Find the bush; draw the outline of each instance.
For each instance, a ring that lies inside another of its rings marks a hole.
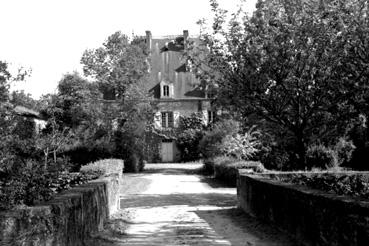
[[[118,159],[105,159],[103,160],[97,161],[86,165],[81,167],[80,172],[83,174],[98,176],[110,176],[108,175],[119,173],[123,164],[123,161]]]
[[[308,148],[308,149],[306,153],[306,163],[307,167],[312,168],[317,168],[326,169],[338,166],[338,163],[336,154],[333,150],[322,145],[313,145]]]
[[[209,158],[203,161],[204,165],[203,163],[203,170],[204,174],[206,174],[213,175],[214,173],[214,164],[213,159]]]
[[[112,156],[112,152],[111,147],[109,148],[103,146],[105,145],[101,145],[97,146],[93,146],[91,147],[83,146],[79,146],[63,153],[65,155],[70,159],[71,165],[71,171],[76,172],[80,170],[81,166],[93,162],[103,159],[111,158]]]
[[[242,134],[237,133],[232,135],[227,135],[223,140],[221,145],[221,149],[222,153],[228,156],[232,156],[239,160],[244,159],[244,160],[249,159],[256,153],[259,151],[258,147],[260,146],[260,142],[257,138],[260,133],[251,128],[246,133]]]
[[[203,122],[203,118],[202,114],[194,113],[189,116],[181,116],[179,122],[179,126],[180,127],[176,128],[177,146],[180,151],[181,155],[181,161],[186,162],[195,161],[201,158],[199,147],[199,142],[203,136],[205,127]]]
[[[340,165],[347,165],[351,159],[353,153],[356,147],[355,146],[352,141],[349,141],[341,137],[335,146],[335,150],[337,157],[339,166]]]
[[[214,171],[214,177],[219,180],[224,182],[229,185],[236,186],[238,171],[240,169],[249,169],[250,172],[264,172],[265,170],[264,166],[260,162],[256,161],[240,161],[235,158],[227,156],[220,156],[215,158],[211,161],[208,161],[208,169],[212,168]]]
[[[223,120],[217,122],[213,124],[210,130],[206,131],[204,135],[199,144],[199,147],[203,157],[208,158],[213,158],[217,156],[222,152],[221,148],[223,139],[228,135],[232,135],[236,133],[240,130],[240,127],[238,122],[233,120]]]
[[[140,160],[137,155],[133,153],[125,160],[124,172],[131,172],[135,173],[139,172],[143,170],[143,161]]]
[[[301,174],[297,174],[293,176],[280,179],[280,181],[290,183],[307,186],[311,188],[329,192],[333,192],[339,195],[345,195],[367,199],[369,198],[369,187],[368,178],[365,174],[361,175],[346,173],[348,174],[322,173],[313,173],[309,175]]]
[[[61,172],[55,167],[50,166],[46,171],[43,164],[38,164],[37,162],[29,161],[26,166],[21,169],[19,173],[6,173],[0,177],[0,209],[10,209],[17,205],[23,205],[32,206],[41,202],[50,200],[54,194],[97,178],[103,175],[107,175],[110,173],[115,173],[118,165],[116,160],[105,160],[82,167],[83,171],[80,173]]]

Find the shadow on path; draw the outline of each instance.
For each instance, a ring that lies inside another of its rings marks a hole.
[[[198,245],[205,246],[216,245],[220,246],[237,245],[243,246],[258,245],[297,245],[286,235],[276,229],[249,216],[236,207],[237,201],[236,192],[234,188],[225,187],[209,177],[194,175],[188,175],[196,170],[195,166],[190,166],[190,170],[171,164],[171,168],[163,169],[164,167],[156,166],[139,175],[127,175],[120,202],[120,209],[105,226],[105,230],[94,236],[86,245],[113,246],[125,245],[148,246],[162,245],[166,246],[177,245]]]

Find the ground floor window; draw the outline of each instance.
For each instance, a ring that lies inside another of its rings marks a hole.
[[[162,127],[165,128],[173,127],[174,125],[174,123],[173,112],[163,112],[161,113],[162,119]]]

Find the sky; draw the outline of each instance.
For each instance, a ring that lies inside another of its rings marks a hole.
[[[182,34],[183,30],[189,30],[190,35],[198,35],[199,27],[196,23],[199,19],[206,18],[211,19],[210,5],[208,0],[74,0],[0,0],[0,60],[8,62],[14,72],[19,66],[32,70],[31,75],[23,82],[18,82],[11,87],[29,93],[35,98],[39,98],[43,94],[56,92],[56,86],[64,74],[75,71],[82,73],[82,67],[80,63],[80,58],[85,50],[100,47],[107,37],[118,30],[126,34],[145,35],[145,30],[150,30],[153,36],[173,35]],[[220,6],[232,12],[239,6],[240,0],[219,0]],[[246,0],[245,7],[246,11],[253,12],[256,0]]]

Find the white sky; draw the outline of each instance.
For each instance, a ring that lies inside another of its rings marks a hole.
[[[55,92],[57,83],[65,73],[76,71],[82,72],[80,61],[83,51],[88,48],[98,48],[109,35],[119,30],[128,35],[134,34],[139,35],[144,35],[146,30],[151,30],[153,36],[181,34],[184,29],[189,30],[191,36],[200,33],[196,21],[202,18],[210,18],[210,6],[208,0],[76,0],[0,0],[0,60],[6,61],[14,67],[24,67],[32,69],[32,75],[24,82],[19,83],[13,88],[22,89],[31,94],[36,98],[43,94]],[[221,7],[231,10],[238,6],[240,0],[219,0]],[[256,0],[246,0],[246,10],[253,11]]]

